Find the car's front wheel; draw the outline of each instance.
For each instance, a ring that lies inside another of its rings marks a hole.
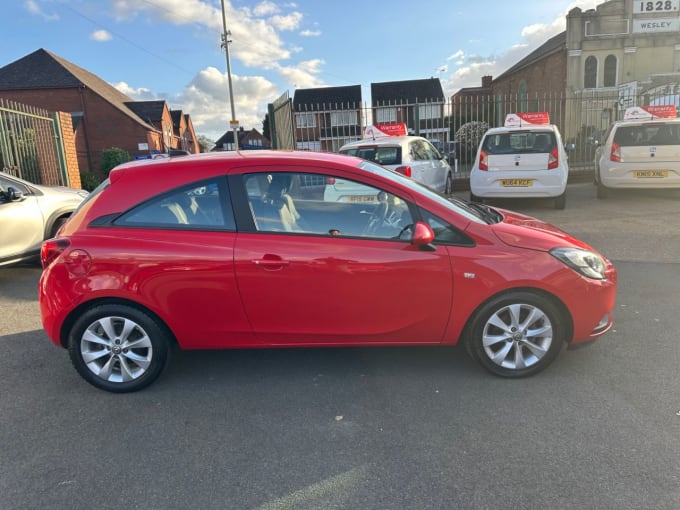
[[[494,298],[482,306],[475,314],[467,339],[469,352],[477,359],[484,368],[496,375],[513,378],[534,375],[549,365],[559,353],[566,338],[567,324],[558,308],[546,298],[530,292],[517,291]]]
[[[150,315],[136,308],[119,304],[105,304],[92,307],[83,313],[74,324],[69,335],[69,351],[72,363],[80,375],[91,384],[103,390],[114,392],[130,392],[139,390],[151,384],[161,373],[167,362],[170,341],[166,332]]]

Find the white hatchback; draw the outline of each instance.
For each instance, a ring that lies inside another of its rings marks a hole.
[[[364,139],[348,143],[340,148],[340,153],[359,157],[379,164],[389,169],[394,170],[432,189],[445,194],[451,194],[453,182],[452,171],[447,161],[427,139],[417,136],[406,136],[386,136],[373,139]],[[344,183],[336,181],[332,187],[327,187],[327,193],[331,195],[337,193],[339,197],[344,197],[342,187]]]
[[[568,157],[558,129],[553,124],[510,127],[493,128],[484,133],[470,176],[470,199],[477,202],[493,198],[538,198],[545,197],[554,198],[554,207],[562,210],[566,203],[566,189],[568,177]]]
[[[626,120],[615,122],[605,134],[595,153],[595,180],[598,198],[606,198],[611,188],[680,188],[680,118],[656,118],[652,120]]]

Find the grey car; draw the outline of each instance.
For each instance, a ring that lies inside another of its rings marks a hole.
[[[58,230],[89,193],[84,190],[61,187],[52,187],[33,184],[0,171],[0,262],[0,266],[6,266],[35,258],[39,253],[43,241],[55,236]]]

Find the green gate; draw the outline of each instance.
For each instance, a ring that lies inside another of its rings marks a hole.
[[[2,171],[36,184],[69,186],[69,182],[64,153],[63,142],[57,114],[39,108],[10,101],[0,98],[0,167]]]

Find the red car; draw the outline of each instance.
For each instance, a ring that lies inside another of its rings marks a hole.
[[[75,368],[90,383],[107,391],[124,392],[141,389],[159,377],[173,343],[184,349],[208,349],[292,346],[427,345],[464,343],[473,357],[493,374],[515,378],[537,373],[553,361],[565,343],[573,346],[593,340],[611,328],[617,277],[613,264],[586,244],[535,218],[456,199],[447,199],[405,177],[370,162],[349,156],[304,152],[251,151],[213,153],[134,162],[118,166],[72,216],[57,237],[43,243],[39,295],[43,326],[54,343],[68,349]],[[324,201],[325,187],[336,179],[350,181],[367,192],[343,201]]]

